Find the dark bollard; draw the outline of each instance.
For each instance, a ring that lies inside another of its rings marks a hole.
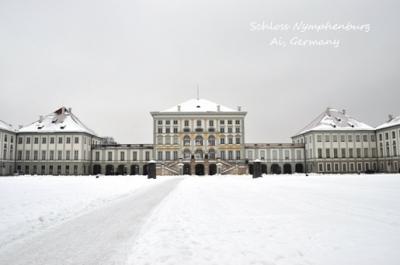
[[[148,166],[148,179],[156,179],[156,162],[154,161],[149,161]]]
[[[261,161],[257,159],[257,160],[254,161],[253,166],[253,178],[258,178],[262,176],[261,163]]]

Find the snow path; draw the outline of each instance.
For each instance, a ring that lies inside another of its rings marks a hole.
[[[147,218],[156,207],[178,184],[183,178],[176,178],[159,183],[154,186],[138,190],[133,195],[86,214],[78,217],[60,225],[49,229],[41,234],[32,238],[14,243],[0,250],[0,264],[27,265],[61,265],[65,264],[84,265],[99,265],[103,264],[108,265],[124,263],[131,248],[134,237],[148,218]]]

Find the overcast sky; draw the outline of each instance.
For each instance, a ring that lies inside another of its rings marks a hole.
[[[278,0],[274,1],[236,0],[186,0],[176,1],[154,0],[72,1],[39,1],[0,0],[0,119],[15,125],[30,123],[38,119],[39,115],[49,113],[63,105],[70,107],[80,119],[101,136],[113,136],[119,143],[152,143],[152,121],[149,112],[165,109],[196,96],[196,85],[199,84],[201,97],[231,107],[242,106],[248,113],[246,121],[246,142],[288,142],[290,137],[313,119],[328,106],[346,110],[349,114],[373,126],[386,121],[388,114],[400,115],[399,101],[400,97],[400,30],[399,1],[338,0],[334,1]],[[297,32],[272,30],[252,31],[251,23],[293,24],[302,21],[309,24],[335,23],[340,24],[370,25],[370,32],[352,31]],[[270,45],[274,37],[289,41],[292,37],[315,40],[340,40],[340,46],[303,47],[292,45],[281,47]]]

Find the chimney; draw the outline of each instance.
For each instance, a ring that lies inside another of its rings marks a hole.
[[[220,109],[220,105],[217,105],[217,110],[219,113]]]
[[[241,106],[237,106],[237,110],[240,112],[242,108]]]
[[[388,116],[388,122],[392,121],[393,120],[393,116],[394,115],[390,114]]]
[[[344,108],[342,111],[343,115],[346,115],[346,110]]]
[[[43,116],[41,114],[39,117],[39,122],[41,123],[43,120]]]
[[[68,109],[69,114],[70,113],[72,113],[72,108],[70,106]]]
[[[177,108],[180,113],[181,110],[181,105],[178,105]]]

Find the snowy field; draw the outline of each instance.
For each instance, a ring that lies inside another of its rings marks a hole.
[[[199,178],[191,178],[181,182],[177,189],[165,200],[148,222],[135,244],[129,264],[133,265],[150,264],[226,264],[232,265],[255,264],[265,265],[280,264],[362,265],[400,264],[400,175],[328,175],[307,177],[303,175],[283,176],[269,176],[254,180],[249,177],[226,176]]]
[[[154,207],[149,213],[143,212],[143,222],[131,221],[140,225],[137,231],[131,232],[133,236],[117,237],[127,242],[116,255],[120,256],[117,263],[93,261],[89,255],[78,264],[124,264],[137,265],[174,264],[284,265],[305,264],[338,265],[400,264],[400,175],[391,175],[295,175],[265,176],[259,179],[253,179],[249,176],[230,176],[184,177],[182,181],[168,182],[173,177],[160,177],[154,181],[141,176],[109,176],[98,179],[91,177],[26,177],[0,178],[0,262],[2,253],[12,253],[13,249],[2,252],[2,246],[25,240],[33,234],[37,236],[43,234],[43,241],[48,241],[53,237],[46,235],[52,226],[65,227],[70,219],[74,228],[79,223],[79,216],[85,215],[91,220],[108,213],[108,205],[115,204],[118,211],[111,207],[120,217],[110,218],[112,222],[132,210],[128,207],[136,202],[135,208],[139,210],[147,205]],[[150,193],[160,193],[164,189],[172,190],[146,204]],[[56,257],[62,264],[74,264],[60,261],[68,261],[68,252],[59,252]],[[68,240],[57,237],[61,247],[64,242],[68,248]],[[32,263],[27,264],[53,265],[48,262]],[[113,229],[118,229],[118,220],[114,221]],[[24,260],[20,260],[12,264],[25,264]],[[104,242],[107,250],[112,242]],[[104,212],[90,215],[98,209]],[[74,237],[82,237],[84,233],[77,233]],[[29,248],[24,256],[29,257]],[[15,247],[15,254],[21,248]],[[47,246],[50,242],[40,242]],[[79,249],[87,248],[82,244]],[[95,242],[101,247],[102,242]],[[75,243],[70,243],[71,249]]]
[[[0,177],[0,248],[18,239],[30,236],[50,226],[58,224],[76,216],[97,208],[102,206],[114,200],[123,198],[140,188],[144,188],[166,180],[162,179],[150,181],[144,176],[119,176],[107,177],[103,176],[97,179],[93,176],[21,176],[17,177]]]

